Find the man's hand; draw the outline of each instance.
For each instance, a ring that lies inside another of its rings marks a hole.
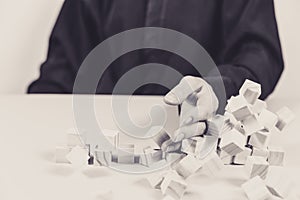
[[[174,133],[174,137],[171,139],[176,143],[181,141],[184,139],[189,138],[195,136],[204,134],[206,129],[206,125],[205,121],[209,118],[213,116],[218,108],[218,100],[213,90],[209,84],[204,80],[202,78],[190,76],[185,76],[178,85],[173,88],[164,98],[165,103],[172,105],[181,105],[180,124],[179,129]]]

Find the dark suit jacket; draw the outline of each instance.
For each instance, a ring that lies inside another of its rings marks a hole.
[[[227,97],[237,94],[239,88],[246,78],[253,80],[262,84],[262,99],[266,98],[273,90],[282,72],[284,66],[274,11],[273,0],[148,0],[66,0],[63,6],[50,38],[48,56],[40,71],[40,77],[29,86],[28,93],[72,93],[73,85],[78,69],[85,58],[92,49],[107,38],[126,30],[142,27],[162,27],[172,29],[188,35],[202,45],[214,60],[223,78],[226,89]],[[97,90],[98,94],[111,94],[115,84],[123,74],[135,66],[145,63],[161,63],[172,67],[184,75],[200,76],[190,63],[178,56],[162,50],[144,49],[128,53],[115,60],[100,80]],[[150,84],[140,88],[134,93],[162,95],[169,90],[156,84]]]

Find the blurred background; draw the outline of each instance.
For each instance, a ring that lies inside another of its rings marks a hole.
[[[24,94],[30,82],[38,77],[40,64],[45,60],[48,46],[48,41],[51,31],[64,0],[0,0],[0,94]],[[280,35],[286,67],[279,83],[275,91],[271,96],[289,98],[300,97],[300,91],[297,84],[299,80],[300,64],[300,11],[300,0],[275,0],[275,6]]]

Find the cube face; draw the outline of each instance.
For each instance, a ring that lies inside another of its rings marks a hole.
[[[252,115],[252,112],[249,106],[247,105],[233,112],[232,113],[237,120],[240,121]]]
[[[292,111],[288,108],[286,107],[281,108],[278,112],[277,110],[276,114],[278,118],[278,122],[276,123],[276,127],[281,131],[291,122],[294,120],[295,116]]]
[[[251,155],[252,151],[251,149],[246,147],[244,150],[236,155],[235,154],[234,161],[232,161],[236,164],[245,164],[248,157],[249,156]]]
[[[261,85],[257,83],[247,79],[246,80],[242,86],[239,91],[239,94],[243,96],[247,101],[250,104],[254,104],[261,94]]]
[[[201,161],[195,158],[195,157],[191,155],[188,155],[182,159],[176,166],[175,169],[179,175],[180,175],[185,178],[189,177],[190,176],[196,172],[196,171],[202,167]]]
[[[255,114],[259,114],[265,109],[267,109],[267,104],[266,102],[259,99],[258,98],[251,108],[252,112]]]
[[[88,149],[80,147],[81,146],[77,146],[73,148],[72,149],[70,152],[66,157],[68,161],[72,164],[77,167],[83,166],[88,164],[89,157],[88,152],[89,154]]]
[[[233,130],[223,135],[223,136],[220,143],[220,148],[227,153],[232,156],[233,156],[243,151],[245,147],[246,140],[245,136],[236,130],[233,129]]]
[[[271,112],[266,109],[265,109],[259,114],[258,119],[258,120],[267,130],[271,130],[274,129],[277,122],[278,122],[278,119],[277,115]]]
[[[270,171],[267,175],[265,182],[265,183],[272,194],[283,199],[287,199],[291,192],[292,184],[291,180],[286,176],[275,170],[270,170]]]
[[[242,188],[246,194],[249,200],[266,200],[271,199],[271,195],[264,183],[264,182],[260,177],[256,176],[255,177],[251,179],[242,185]]]
[[[261,149],[266,149],[269,144],[270,138],[270,134],[269,132],[259,131],[251,135],[251,137],[249,141],[249,144],[256,148]]]
[[[285,153],[282,149],[274,149],[270,148],[269,151],[268,157],[268,161],[271,166],[283,166]]]
[[[263,129],[264,128],[259,122],[256,116],[254,115],[252,115],[246,118],[247,119],[242,120],[242,123],[244,126],[245,133],[247,136],[251,135],[256,132]]]
[[[256,176],[258,176],[263,179],[265,179],[268,172],[269,167],[269,163],[261,157],[251,156],[249,156],[246,161],[245,165],[245,169],[248,174],[250,178],[252,178]]]
[[[131,144],[127,144],[129,145],[120,145],[118,149],[117,160],[118,163],[125,164],[133,164],[135,163],[134,154],[134,150],[135,146]]]
[[[65,157],[70,153],[71,149],[70,147],[56,147],[55,158],[56,163],[61,163],[70,164],[70,161]]]

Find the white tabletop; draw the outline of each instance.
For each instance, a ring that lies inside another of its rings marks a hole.
[[[100,194],[107,191],[112,191],[114,199],[146,199],[153,200],[164,198],[160,191],[152,189],[145,179],[150,174],[143,174],[135,175],[118,172],[105,167],[88,167],[81,169],[74,169],[69,165],[59,165],[54,162],[55,147],[65,141],[66,130],[75,126],[72,105],[72,96],[64,95],[35,95],[27,96],[0,96],[0,118],[1,122],[0,147],[1,164],[0,171],[0,199],[10,200],[21,199],[39,200],[70,199],[74,200],[93,199],[103,199]],[[188,178],[188,189],[183,199],[234,199],[241,200],[247,198],[239,186],[246,181],[246,176],[243,171],[243,167],[235,166],[227,166],[217,177],[209,177],[200,173]],[[296,119],[283,133],[276,133],[272,138],[271,145],[283,147],[286,152],[285,166],[281,169],[275,169],[285,174],[294,181],[296,190],[300,192],[300,158],[299,154],[300,136],[297,127],[300,122],[300,118]],[[115,125],[111,115],[110,96],[97,96],[95,103],[97,118],[104,128],[115,129]],[[162,97],[137,97],[132,108],[134,115],[147,121],[147,109],[154,104],[162,104]],[[296,116],[300,116],[300,99],[289,100],[285,99],[272,99],[268,102],[272,111],[286,105],[295,112]]]

